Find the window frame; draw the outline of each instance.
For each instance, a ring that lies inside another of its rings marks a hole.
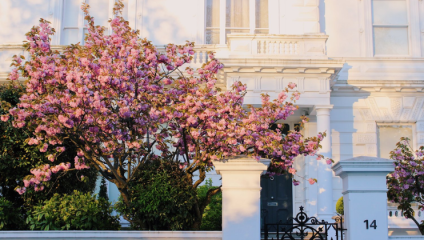
[[[377,157],[381,157],[380,150],[380,127],[378,126],[396,125],[407,126],[411,126],[412,130],[412,141],[411,145],[412,149],[411,149],[413,152],[418,149],[417,137],[418,137],[416,126],[416,122],[376,122],[376,135],[377,153]],[[395,149],[396,146],[394,145],[392,150]],[[398,142],[399,142],[399,140],[395,141]]]
[[[85,26],[84,14],[80,7],[78,11],[78,26],[66,27],[64,26],[65,6],[65,0],[56,0],[54,8],[55,14],[55,19],[54,28],[57,29],[54,40],[54,45],[63,45],[64,39],[64,29],[78,29],[78,40],[83,46],[84,42],[84,34],[86,29]],[[138,0],[128,0],[127,5],[128,3],[128,17],[127,21],[130,21],[130,25],[134,28],[136,24],[137,4]],[[113,8],[116,0],[109,0],[109,6],[107,10],[108,12],[108,19],[113,18]],[[85,0],[78,0],[80,6],[88,1]],[[106,33],[111,35],[112,31],[109,26]]]
[[[226,10],[227,0],[219,0],[219,27],[207,27],[207,1],[209,0],[204,0],[204,24],[203,31],[204,35],[203,40],[204,38],[204,44],[213,44],[224,45],[227,43],[227,39],[226,35],[228,30],[248,30],[250,34],[255,34],[256,30],[268,30],[269,35],[270,28],[269,24],[270,20],[269,8],[272,1],[268,0],[268,28],[256,28],[256,0],[249,0],[249,28],[231,27],[226,27]],[[207,30],[211,30],[212,29],[219,29],[219,43],[206,43],[206,34]]]
[[[412,38],[411,25],[410,0],[404,0],[404,1],[406,5],[406,10],[407,24],[374,24],[374,7],[373,2],[378,1],[401,1],[399,0],[370,0],[370,9],[371,19],[370,17],[371,25],[371,36],[370,36],[372,40],[372,56],[377,57],[411,57],[412,55],[413,48],[412,47]],[[374,30],[376,27],[395,28],[407,28],[408,48],[408,54],[376,54],[375,47],[375,40],[376,40],[374,36],[375,32]]]

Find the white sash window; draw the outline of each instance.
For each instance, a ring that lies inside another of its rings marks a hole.
[[[94,19],[96,25],[100,25],[106,27],[108,34],[111,31],[108,20],[113,17],[113,9],[115,0],[62,0],[62,18],[60,30],[60,44],[63,45],[75,44],[79,42],[83,44],[84,42],[85,35],[87,32],[86,24],[87,26],[87,21],[84,20],[84,16],[81,7],[82,3],[84,2],[90,5],[90,14]],[[128,0],[123,0],[125,7],[123,10],[122,14],[125,19],[128,19]]]
[[[372,3],[373,30],[374,50],[374,55],[409,55],[408,18],[407,4],[406,0],[373,0]]]
[[[206,44],[225,44],[227,34],[236,33],[260,33],[267,34],[269,29],[268,22],[268,0],[206,0],[206,19],[205,40]]]

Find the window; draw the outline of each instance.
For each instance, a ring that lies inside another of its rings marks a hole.
[[[396,125],[390,124],[378,124],[378,137],[379,153],[379,157],[390,159],[390,152],[396,148],[396,143],[399,142],[401,137],[407,137],[412,140],[410,142],[411,147],[413,147],[413,125],[406,125],[400,124]]]
[[[269,29],[268,24],[268,0],[256,0],[252,1],[248,0],[206,0],[206,19],[205,40],[206,44],[223,44],[225,43],[221,36],[233,33],[258,33],[267,34]],[[220,4],[225,3],[225,14],[220,14]],[[225,22],[225,29],[221,29],[221,22]],[[251,12],[255,12],[252,17]]]
[[[62,25],[61,41],[59,42],[63,45],[75,44],[79,42],[84,43],[85,34],[87,33],[87,28],[84,26],[88,23],[84,20],[83,13],[81,7],[82,1],[90,5],[90,14],[94,19],[96,25],[106,26],[107,30],[109,25],[108,20],[112,17],[114,4],[110,4],[110,0],[63,0]],[[122,14],[124,18],[128,19],[128,0],[122,0],[125,6]]]
[[[372,3],[373,29],[374,51],[374,55],[409,55],[408,25],[408,19],[407,4],[406,0],[373,0]]]
[[[219,12],[220,6],[220,0],[207,0],[206,5],[206,30],[205,34],[206,38],[206,43],[209,44],[215,44],[219,43],[220,35],[220,16]]]

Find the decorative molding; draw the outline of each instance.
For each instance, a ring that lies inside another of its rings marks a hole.
[[[377,155],[377,148],[376,144],[368,144],[366,145],[367,147],[367,152],[368,156],[371,156],[376,157]]]
[[[373,123],[367,123],[367,127],[366,130],[367,132],[371,132],[375,133],[376,131],[376,126],[375,122]]]
[[[263,77],[258,77],[254,79],[254,87],[253,92],[256,93],[260,93],[261,91],[261,78]]]
[[[390,109],[384,108],[380,108],[381,118],[386,121],[392,121],[392,119],[393,119],[391,114],[389,110]]]
[[[420,144],[424,143],[424,133],[419,133],[417,134],[418,136],[417,135],[418,142],[417,140],[418,144],[422,145]]]
[[[277,77],[275,78],[276,84],[276,88],[275,92],[279,93],[280,92],[285,88],[284,83],[284,77]]]
[[[390,98],[390,107],[392,115],[394,119],[400,119],[400,117],[402,110],[402,98]]]
[[[260,71],[264,68],[260,67],[253,67],[253,70],[256,72],[262,72]]]
[[[298,90],[300,93],[304,93],[304,81],[305,77],[297,77],[297,86]]]
[[[239,67],[231,67],[231,71],[234,72],[239,72],[241,68]]]
[[[354,139],[356,140],[355,144],[375,144],[376,142],[376,134],[374,133],[354,133],[352,134],[356,137]]]
[[[418,117],[418,113],[419,114],[423,104],[424,100],[423,98],[417,98],[415,103],[411,117],[411,120],[416,121]]]
[[[282,73],[283,72],[285,68],[283,67],[276,67],[274,68],[277,73]]]
[[[377,103],[376,103],[374,98],[368,98],[366,102],[368,102],[369,107],[370,105],[371,112],[374,118],[374,120],[378,120],[382,119],[380,117],[381,115],[379,109],[377,105]]]
[[[226,83],[227,89],[231,88],[231,87],[235,82],[240,80],[240,76],[230,76],[232,77],[228,77],[227,80],[227,85]]]
[[[416,131],[419,132],[424,132],[424,122],[422,121],[418,121],[416,124]]]
[[[361,109],[362,114],[364,119],[367,120],[374,120],[370,109]]]
[[[329,88],[329,83],[328,85],[329,79],[325,77],[320,77],[318,78],[320,82],[320,88],[319,92],[320,94],[324,94],[330,91]]]
[[[411,109],[408,109],[404,108],[402,112],[402,114],[400,118],[401,121],[407,121],[409,118],[411,111]]]

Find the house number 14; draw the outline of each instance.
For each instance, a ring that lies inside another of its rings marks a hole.
[[[371,223],[371,225],[369,225],[369,221],[367,220],[365,220],[364,223],[366,223],[366,229],[369,229],[369,227],[376,229],[377,228],[376,221],[377,220],[373,220]]]

